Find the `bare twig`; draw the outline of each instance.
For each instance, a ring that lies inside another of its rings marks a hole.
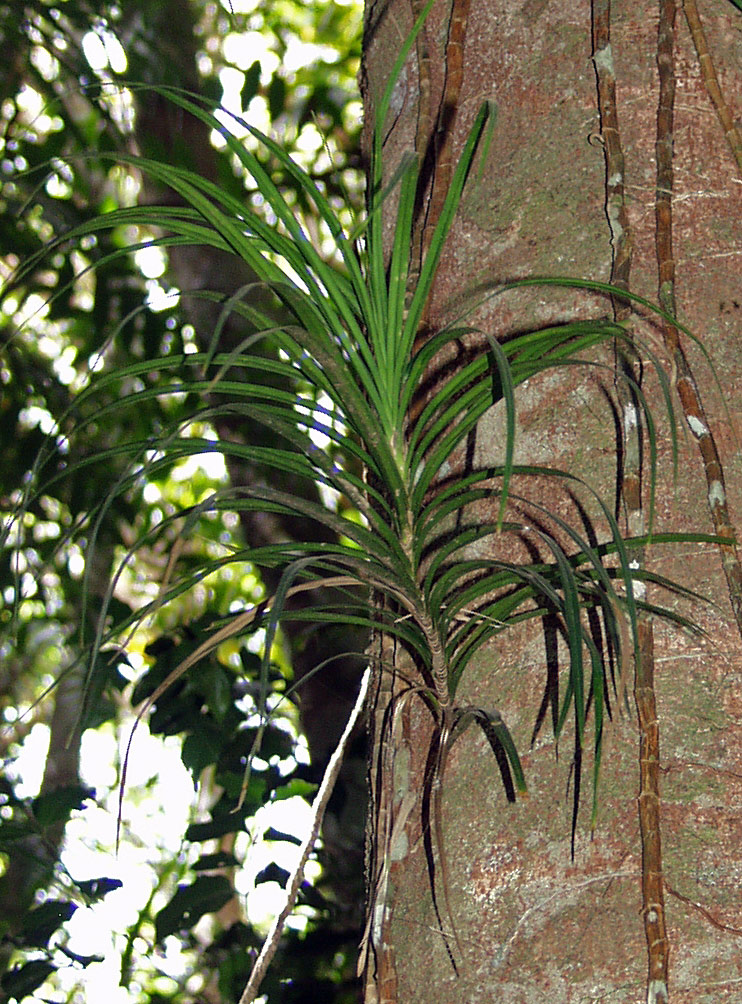
[[[189,669],[216,649],[223,642],[244,633],[256,618],[271,606],[274,596],[230,619],[227,624],[217,630],[174,668],[143,703],[131,728],[125,751],[119,788],[116,842],[118,848],[122,817],[123,803],[129,759],[134,735],[138,725],[165,692]],[[289,588],[284,596],[286,600],[297,594],[315,589],[320,586],[329,588],[357,585],[358,579],[348,576],[333,576],[322,579],[301,583]]]
[[[697,911],[715,928],[723,932],[738,935],[742,935],[742,928],[739,928],[725,924],[717,920],[709,910],[701,904],[694,901],[677,891],[665,879],[665,888],[670,895]]]
[[[319,834],[327,805],[341,766],[349,739],[357,724],[364,708],[371,675],[370,663],[364,672],[358,695],[338,744],[327,766],[323,779],[312,806],[312,824],[311,829],[302,846],[299,861],[295,869],[287,891],[286,903],[271,926],[259,956],[255,963],[245,990],[239,1000],[239,1004],[252,1004],[259,991],[262,980],[276,952],[287,919],[294,909],[303,878],[306,864]]]
[[[556,900],[568,901],[577,893],[596,884],[606,883],[606,891],[616,879],[636,879],[636,872],[632,870],[620,870],[592,876],[572,885],[568,885],[560,882],[555,890],[526,909],[519,918],[507,939],[496,954],[492,962],[494,968],[499,968],[505,965],[513,947],[520,933],[530,922],[532,917],[540,912],[545,912],[548,905]]]

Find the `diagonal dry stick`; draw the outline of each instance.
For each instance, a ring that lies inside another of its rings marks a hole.
[[[299,860],[288,887],[285,905],[272,924],[244,991],[238,1004],[252,1004],[258,994],[261,982],[276,952],[287,919],[294,909],[303,878],[307,861],[319,834],[327,805],[340,769],[348,742],[365,706],[371,674],[370,663],[364,672],[358,695],[338,744],[328,763],[323,779],[312,806],[312,826],[302,846]]]
[[[275,597],[271,598],[230,619],[226,625],[216,631],[192,652],[189,656],[176,666],[143,703],[131,728],[125,751],[119,788],[116,843],[118,849],[122,817],[123,804],[130,753],[135,732],[139,724],[162,695],[188,670],[212,652],[224,641],[243,633],[257,617],[270,608]],[[333,587],[354,586],[358,584],[358,579],[350,576],[332,576],[327,578],[298,584],[288,589],[285,596],[286,599],[299,593],[316,589],[320,587]]]

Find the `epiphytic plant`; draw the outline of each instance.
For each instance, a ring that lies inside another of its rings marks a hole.
[[[639,577],[691,596],[683,587],[632,567],[630,552],[647,539],[624,539],[609,506],[595,497],[607,531],[603,543],[527,500],[527,480],[545,477],[580,492],[590,489],[564,470],[514,464],[517,386],[553,367],[590,363],[590,351],[603,342],[624,342],[624,327],[611,321],[581,321],[515,335],[505,343],[460,321],[418,343],[418,333],[442,250],[486,132],[491,109],[482,107],[469,134],[418,273],[412,269],[411,249],[419,175],[416,158],[405,159],[393,180],[383,176],[381,144],[393,83],[416,36],[414,31],[403,48],[378,109],[366,219],[350,234],[318,186],[273,140],[243,121],[261,155],[238,140],[202,101],[169,88],[155,91],[217,132],[254,182],[273,218],[269,223],[207,179],[173,165],[140,158],[123,158],[177,196],[178,204],[118,209],[60,237],[67,243],[97,237],[114,228],[134,225],[156,230],[160,246],[207,245],[244,259],[255,279],[223,303],[222,317],[238,316],[247,333],[237,348],[221,351],[219,325],[207,350],[148,358],[94,373],[40,453],[33,483],[25,486],[20,511],[55,481],[92,464],[114,463],[119,472],[108,497],[91,506],[84,530],[90,550],[111,500],[184,457],[220,450],[268,475],[217,492],[194,508],[165,517],[155,532],[165,536],[179,520],[181,536],[208,509],[296,516],[322,528],[311,540],[246,547],[179,577],[169,570],[153,602],[115,623],[101,618],[93,648],[96,653],[204,578],[212,568],[236,559],[281,571],[280,586],[270,601],[237,615],[175,667],[146,700],[145,711],[181,676],[221,642],[262,624],[266,629],[260,686],[266,695],[272,637],[289,617],[316,624],[344,622],[392,636],[415,668],[408,693],[425,699],[436,722],[428,791],[429,823],[436,820],[439,787],[449,748],[469,723],[480,724],[492,746],[509,799],[526,787],[520,760],[507,726],[498,713],[456,703],[459,684],[480,648],[523,621],[547,615],[559,622],[569,655],[561,699],[552,693],[552,724],[557,738],[573,713],[579,749],[587,739],[588,715],[592,713],[594,811],[610,682],[633,653],[639,608],[687,624],[677,612],[648,605],[634,590]],[[166,407],[152,433],[77,457],[74,444],[114,409],[133,412],[155,399],[189,401],[189,414],[168,425]],[[505,413],[501,465],[448,475],[467,436],[490,407]],[[277,168],[313,207],[335,247],[331,262],[311,243],[274,177]],[[214,425],[226,414],[263,427],[263,444],[207,440],[188,431],[195,422]],[[450,346],[466,339],[469,347],[462,365],[445,369],[427,397],[420,392],[428,373]],[[503,535],[531,539],[550,556],[520,563],[501,558]],[[654,422],[638,385],[629,388],[644,416],[654,468]],[[295,487],[316,484],[342,502],[319,503]],[[40,255],[23,263],[9,284],[18,284],[44,260]],[[664,391],[671,428],[675,420],[660,363],[648,353]],[[395,205],[392,248],[384,254],[385,218]],[[122,570],[141,547],[152,542],[152,534],[128,546]],[[133,250],[129,246],[103,254],[96,267]],[[655,541],[708,539],[697,535],[654,535]],[[305,591],[313,602],[299,609],[287,601]],[[608,295],[622,292],[600,283],[581,284]],[[384,673],[386,667],[372,658],[368,672]],[[383,862],[377,862],[374,883],[383,882]],[[433,848],[429,845],[434,901]]]

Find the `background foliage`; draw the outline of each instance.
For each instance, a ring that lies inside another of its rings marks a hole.
[[[298,719],[289,701],[267,728],[240,813],[233,813],[255,729],[242,728],[256,699],[261,640],[227,643],[190,679],[159,700],[148,730],[170,743],[171,759],[179,754],[199,793],[159,787],[156,746],[150,766],[130,770],[120,860],[110,857],[116,828],[118,756],[132,722],[131,713],[172,667],[200,643],[216,620],[260,598],[266,585],[250,562],[232,562],[218,570],[241,536],[239,520],[226,506],[209,512],[202,502],[247,477],[212,454],[212,463],[181,461],[130,478],[116,445],[131,439],[143,441],[192,417],[193,402],[181,394],[157,394],[126,409],[126,397],[146,384],[156,392],[181,378],[180,368],[135,376],[109,389],[93,422],[73,403],[95,374],[151,357],[195,353],[211,322],[192,290],[214,288],[224,264],[204,250],[195,276],[189,261],[146,250],[157,230],[122,222],[107,238],[58,245],[2,302],[2,480],[0,498],[6,517],[17,508],[36,456],[47,454],[47,485],[6,538],[2,561],[4,804],[0,835],[6,870],[1,882],[3,993],[16,999],[53,985],[60,999],[74,999],[77,987],[113,987],[95,972],[106,941],[73,921],[98,902],[98,924],[110,925],[126,1000],[232,999],[244,983],[249,948],[260,942],[244,912],[244,887],[235,899],[233,866],[246,854],[246,831],[261,804],[312,793],[315,773],[293,761]],[[237,163],[204,128],[186,135],[142,83],[173,83],[209,96],[275,132],[337,204],[359,199],[358,104],[355,89],[360,27],[359,5],[293,3],[233,5],[233,13],[214,3],[7,3],[0,5],[0,45],[3,57],[2,266],[4,278],[57,235],[98,214],[157,198],[135,166],[122,165],[115,155],[143,153],[201,171],[258,213],[263,200]],[[267,988],[275,999],[301,999],[303,982],[322,987],[328,999],[345,999],[347,925],[359,922],[341,916],[333,930],[316,936],[311,925],[282,967],[294,989]],[[108,653],[92,666],[82,658],[99,628],[100,605],[118,622],[156,598],[172,561],[186,578],[212,560],[218,569],[139,625],[124,656]],[[14,764],[24,741],[42,754],[46,735],[50,739],[40,795]],[[274,647],[269,686],[285,689],[294,650],[312,648],[297,635]],[[71,434],[77,459],[109,447],[111,460],[64,477]],[[206,416],[188,426],[188,437],[235,436],[226,418],[218,432]],[[298,214],[314,211],[286,175],[276,178]],[[108,583],[129,548],[141,537],[146,541],[108,595]],[[336,912],[319,887],[305,891],[317,918]],[[119,890],[131,862],[146,879]],[[222,281],[232,293],[244,280],[232,267]],[[281,868],[273,864],[258,881],[286,881]],[[275,833],[274,849],[294,845],[294,835]],[[102,497],[110,501],[95,523],[87,517]],[[114,769],[91,771],[90,760],[102,755]],[[262,530],[266,540],[284,531],[278,519]],[[163,810],[182,821],[173,828],[157,822]],[[88,674],[93,683],[81,718],[82,687]],[[186,534],[172,516],[190,511]],[[60,857],[62,830],[68,820],[66,852]],[[201,915],[221,911],[196,928]]]

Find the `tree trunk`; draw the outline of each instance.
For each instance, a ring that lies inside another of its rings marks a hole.
[[[537,622],[498,637],[463,680],[457,700],[500,710],[522,753],[531,798],[508,804],[488,745],[471,731],[453,748],[443,784],[443,848],[434,848],[437,874],[447,871],[450,915],[439,888],[435,915],[420,797],[433,724],[423,702],[408,701],[387,741],[393,748],[384,779],[401,821],[388,862],[388,878],[367,968],[367,1002],[495,1000],[502,1004],[608,1001],[737,1002],[742,992],[742,907],[738,892],[742,867],[742,789],[739,567],[731,545],[648,546],[646,567],[706,595],[712,603],[676,604],[708,633],[695,637],[657,618],[639,623],[643,657],[618,680],[606,733],[596,829],[590,833],[588,784],[584,788],[572,847],[573,783],[581,754],[564,739],[558,752],[538,711],[565,657],[552,626]],[[679,425],[679,477],[673,481],[672,436],[667,420],[657,430],[658,473],[653,529],[728,535],[741,518],[742,468],[736,442],[736,393],[742,380],[740,253],[742,246],[742,170],[734,118],[742,115],[742,21],[730,2],[703,0],[698,7],[722,93],[732,107],[724,125],[709,94],[709,60],[699,60],[689,28],[696,4],[674,11],[674,2],[548,4],[537,0],[455,0],[436,3],[398,81],[385,134],[386,177],[391,178],[403,154],[415,148],[428,174],[421,215],[436,197],[436,173],[444,175],[449,142],[455,157],[483,100],[495,103],[497,118],[490,146],[473,173],[443,257],[427,318],[431,331],[452,320],[484,290],[526,276],[568,276],[610,282],[674,311],[700,340],[692,341],[656,316],[590,291],[530,287],[488,299],[472,316],[473,323],[502,341],[514,332],[582,318],[616,316],[631,323],[643,361],[657,352],[671,381]],[[604,352],[595,368],[571,367],[532,380],[518,391],[517,462],[564,468],[587,482],[618,514],[624,532],[638,534],[650,518],[650,455],[647,436],[637,452],[612,352]],[[410,0],[371,0],[367,5],[363,83],[368,145],[376,105],[414,16]],[[579,529],[606,539],[606,525],[594,501],[528,485],[529,496]],[[501,463],[505,420],[495,408],[480,423],[459,468]],[[647,364],[641,390],[658,417],[663,410],[661,386]],[[393,238],[393,195],[387,205],[389,241]],[[714,436],[726,482],[711,447]],[[508,560],[523,559],[514,543]]]

